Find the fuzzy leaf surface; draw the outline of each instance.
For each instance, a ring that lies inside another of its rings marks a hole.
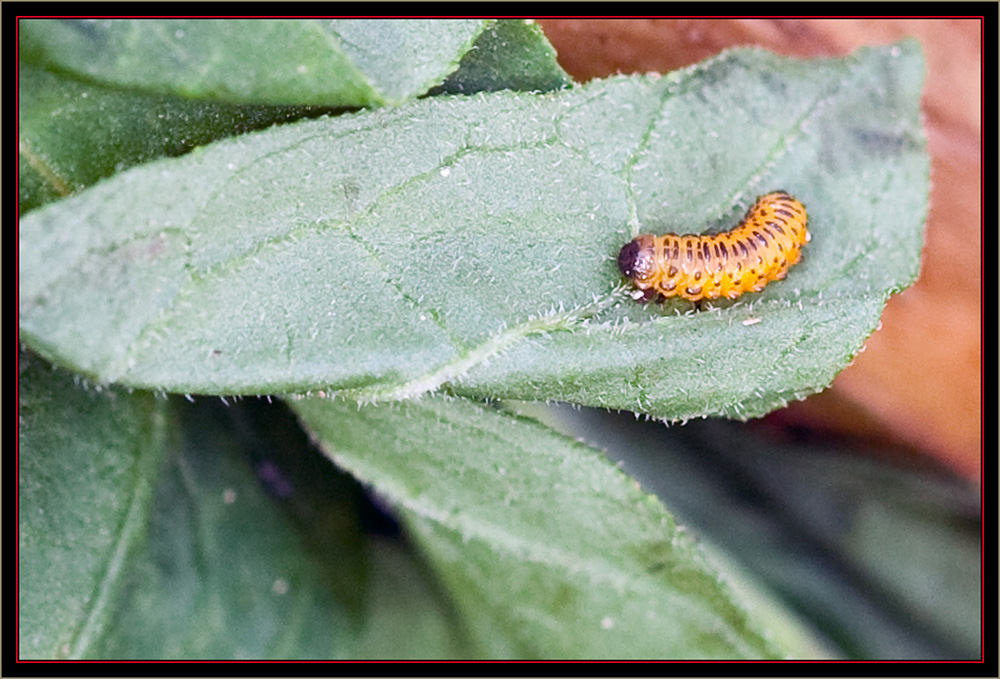
[[[279,404],[247,402],[224,406],[215,399],[191,404],[179,398],[164,401],[146,393],[98,392],[29,354],[22,354],[20,379],[19,512],[19,657],[23,659],[275,658],[445,658],[475,655],[451,608],[414,555],[400,541],[363,535],[359,522],[360,487],[311,448],[292,415]]]
[[[293,124],[219,142],[183,158],[149,163],[29,215],[21,224],[21,337],[42,355],[100,381],[198,393],[273,393],[324,390],[359,400],[400,399],[444,387],[467,396],[562,400],[680,419],[703,415],[756,416],[825,387],[875,329],[886,299],[916,279],[926,209],[929,165],[918,111],[924,64],[916,43],[907,42],[834,60],[796,61],[755,50],[738,50],[665,77],[619,77],[542,95],[508,92],[428,99],[392,109]],[[787,189],[807,206],[813,238],[800,265],[763,292],[693,313],[688,302],[641,306],[622,294],[614,257],[637,232],[689,232],[731,228],[756,196],[778,188]]]
[[[305,115],[309,107],[242,105],[201,101],[134,90],[123,90],[82,80],[28,63],[20,63],[18,76],[19,92],[18,128],[19,136],[19,212],[23,213],[44,204],[67,196],[127,168],[162,157],[181,155],[201,144]]]
[[[400,511],[412,536],[420,543],[464,618],[464,625],[489,658],[740,658],[773,657],[777,654],[698,551],[659,502],[644,493],[598,451],[557,434],[537,422],[463,400],[434,396],[404,403],[363,406],[315,398],[290,402],[304,423],[334,462],[374,488]]]
[[[492,23],[487,20],[404,20],[310,19],[240,20],[172,19],[144,20],[33,19],[20,21],[21,51],[27,60],[117,88],[239,104],[312,105],[343,107],[397,104],[425,93],[452,73],[483,31]]]
[[[18,587],[19,657],[23,659],[81,658],[114,623],[111,612],[124,586],[125,576],[139,547],[145,542],[155,482],[165,445],[163,408],[149,394],[99,393],[76,384],[70,374],[54,371],[43,361],[22,353],[19,358],[18,525]]]

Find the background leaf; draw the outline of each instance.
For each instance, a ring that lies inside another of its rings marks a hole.
[[[163,49],[180,46],[189,22],[110,21],[99,22],[21,21],[21,56],[37,63],[22,62],[19,67],[19,213],[24,213],[134,165],[164,156],[178,156],[210,141],[298,118],[334,110],[327,106],[275,106],[194,99],[174,81],[187,75],[166,65],[159,74],[165,85],[152,91],[129,79],[133,72],[113,73],[95,83],[87,69],[96,65],[72,63],[72,45],[90,35],[95,42],[101,34],[110,41],[100,53],[118,69],[123,60],[137,59],[148,69],[147,51],[132,55],[127,40],[121,50],[111,50],[112,37],[134,33],[133,39],[151,31],[163,37],[155,43]],[[572,82],[555,61],[555,53],[534,22],[504,20],[484,23],[486,27],[439,91],[468,92],[502,89],[549,90],[568,86]],[[384,39],[378,50],[385,62],[384,77],[413,78],[410,70],[392,70],[402,61],[413,58],[414,42],[442,33],[454,36],[454,22],[386,22],[335,23],[360,44]],[[267,21],[236,27],[227,21],[197,21],[205,50],[228,44],[236,32],[262,39],[257,33],[267,31]],[[260,80],[282,79],[282,59],[255,60],[254,70]],[[353,67],[326,74],[329,82],[342,82],[357,74]],[[265,52],[278,51],[285,59],[293,57],[290,46],[273,43]],[[339,102],[341,106],[361,106],[369,101],[363,96]],[[316,29],[310,21],[300,28]],[[303,93],[302,101],[314,101]],[[60,60],[68,60],[60,71]]]
[[[457,71],[450,75],[442,85],[431,90],[430,94],[469,94],[477,92],[510,89],[525,91],[547,91],[560,89],[572,85],[572,80],[556,61],[556,53],[536,23],[530,20],[500,20],[489,25],[462,60]]]
[[[19,212],[24,213],[43,204],[61,198],[134,165],[161,157],[181,155],[197,146],[215,140],[302,116],[313,111],[309,107],[251,106],[187,100],[179,97],[112,88],[50,71],[38,66],[22,63],[19,67]]]
[[[359,614],[359,600],[365,586],[364,556],[351,493],[329,468],[321,470],[331,491],[328,502],[310,507],[313,518],[328,528],[325,542],[308,549],[288,507],[301,501],[295,470],[274,454],[273,444],[264,437],[240,435],[240,408],[231,415],[221,403],[173,403],[171,426],[175,438],[159,479],[149,539],[127,579],[127,592],[114,616],[116,623],[91,651],[94,657],[183,658],[248,658],[328,656],[345,646]],[[273,441],[288,440],[283,432],[272,432]]]
[[[152,498],[152,488],[165,443],[164,410],[149,394],[132,395],[117,391],[101,393],[82,388],[71,375],[54,371],[44,362],[23,353],[19,357],[18,530],[19,657],[24,658],[58,658],[81,657],[114,619],[109,613],[121,591],[122,578],[145,536]]]
[[[20,21],[21,50],[25,59],[114,87],[240,104],[317,105],[339,107],[397,104],[424,93],[431,87],[439,84],[452,72],[489,22],[484,20],[166,20],[33,20]]]
[[[796,62],[753,50],[736,52],[665,78],[616,78],[561,93],[538,96],[508,93],[428,100],[395,109],[286,126],[222,142],[186,158],[148,164],[24,219],[21,230],[21,338],[43,354],[98,379],[185,392],[268,393],[327,388],[361,399],[399,398],[453,383],[460,394],[567,400],[679,418],[710,414],[755,416],[826,385],[874,328],[886,297],[915,278],[926,202],[927,160],[918,114],[922,64],[916,44],[906,43],[839,60]],[[674,314],[685,305],[640,306],[616,297],[615,253],[636,229],[685,230],[688,223],[732,224],[753,195],[779,186],[794,192],[809,208],[814,240],[789,279],[735,304],[689,317]]]
[[[464,401],[430,397],[417,401],[366,407],[320,399],[295,400],[291,405],[337,464],[373,486],[396,506],[454,598],[472,635],[490,657],[540,658],[658,657],[762,657],[777,653],[735,603],[666,511],[595,451],[551,432],[533,421]]]
[[[129,573],[128,592],[115,616],[116,624],[92,652],[98,657],[235,658],[446,657],[459,652],[461,636],[449,620],[449,612],[410,555],[389,541],[366,538],[360,522],[364,500],[356,483],[308,449],[307,440],[284,408],[253,401],[227,408],[220,403],[173,403],[178,440],[161,477],[149,539],[138,565]],[[421,621],[428,627],[411,639],[385,637],[399,616]],[[387,583],[387,574],[394,574],[400,579]]]
[[[23,354],[21,384],[19,600],[21,658],[203,658],[462,657],[476,654],[455,622],[455,615],[423,566],[399,540],[365,533],[361,522],[369,509],[358,485],[314,451],[286,408],[257,401],[227,406],[217,402],[154,401],[149,394],[98,393],[74,384],[72,376],[53,371],[38,359]]]
[[[843,658],[976,658],[981,655],[981,491],[956,478],[930,470],[901,469],[878,459],[908,451],[879,450],[813,437],[790,438],[788,431],[715,420],[694,421],[680,427],[665,427],[659,422],[636,422],[632,414],[508,402],[507,407],[536,418],[560,432],[602,449],[649,492],[655,493],[713,556],[724,554],[744,567],[747,577],[809,622]],[[797,657],[816,657],[817,652],[792,643]]]

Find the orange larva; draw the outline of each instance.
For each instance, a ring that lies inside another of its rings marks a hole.
[[[801,247],[810,240],[805,207],[783,190],[759,198],[739,225],[727,232],[714,235],[639,235],[621,249],[617,260],[620,271],[649,299],[657,294],[667,297],[677,296],[693,301],[723,297],[736,298],[746,292],[759,292],[771,281],[784,279],[790,267],[801,260]]]

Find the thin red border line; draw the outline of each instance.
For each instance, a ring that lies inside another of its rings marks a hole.
[[[491,14],[485,15],[443,15],[435,16],[413,15],[363,15],[313,14],[291,15],[199,15],[189,14],[167,15],[98,14],[88,15],[54,14],[50,15],[15,15],[14,20],[72,19],[87,20],[154,20],[177,19],[209,20],[277,20],[320,19],[420,20],[432,19],[451,20],[527,20],[531,21],[569,19],[592,20],[661,20],[684,19],[707,20],[723,19],[728,20],[760,19],[767,20],[800,20],[813,19],[836,20],[889,20],[902,19],[925,20],[979,20],[984,23],[987,17],[983,15],[948,14],[934,15],[894,15],[890,14],[870,15],[859,14],[831,15],[812,15],[808,14],[786,15],[749,14],[717,15],[684,14],[668,15],[528,15],[524,14],[508,15]]]
[[[459,660],[451,661],[431,660],[423,661],[345,660],[341,661],[273,660],[241,661],[237,660],[165,660],[143,661],[111,660],[23,660],[17,657],[14,663],[33,663],[72,662],[93,663],[116,662],[172,662],[189,663],[208,662],[212,663],[227,662],[443,662],[755,662],[856,663],[860,662],[925,663],[985,663],[985,654],[982,646],[979,660],[799,660],[793,661],[767,660],[720,661],[676,660],[646,661],[642,660],[610,661],[537,661],[530,660],[492,661]],[[982,396],[985,392],[985,379],[981,369],[981,424],[980,489],[981,511],[981,545],[985,545],[985,512],[982,501],[985,478],[985,408]],[[981,96],[980,123],[980,185],[981,243],[985,238],[985,134],[981,124],[985,117],[985,100]],[[843,15],[834,18],[865,18],[878,19],[893,18],[936,19],[947,18],[980,20],[980,46],[985,42],[985,15],[897,16],[892,15],[874,16],[860,16]],[[15,15],[14,19],[77,18],[133,18],[138,19],[185,18],[186,15],[110,16],[58,15]],[[985,302],[985,287],[980,288],[981,338],[980,361],[982,365],[985,328],[983,306]],[[329,16],[285,17],[219,16],[191,16],[190,18],[222,19],[259,18],[335,18]],[[981,632],[985,630],[984,590],[981,579]],[[17,419],[16,430],[20,439],[20,402],[19,394],[16,400]],[[19,70],[14,77],[18,87],[15,93],[15,106],[19,109]],[[747,16],[731,18],[797,18],[794,16]],[[15,363],[18,376],[21,343],[18,339]],[[625,18],[705,18],[680,14],[680,17],[620,17]],[[456,18],[520,18],[524,17],[476,16],[453,17]],[[980,251],[980,270],[984,272],[985,258],[983,247]],[[981,93],[985,91],[985,69],[981,67]],[[985,570],[985,550],[981,554],[981,577]],[[19,446],[15,447],[15,465],[19,470]],[[20,526],[19,502],[15,501],[15,515]],[[552,18],[572,18],[568,17],[533,16],[532,20]],[[15,566],[15,578],[19,583],[19,559]],[[15,252],[15,269],[19,272],[19,257]],[[19,279],[14,285],[19,300]],[[821,16],[803,15],[803,18],[825,18]],[[15,181],[19,196],[19,172]],[[15,41],[15,55],[19,58],[18,45]],[[19,619],[19,599],[15,615]],[[980,52],[981,66],[986,62]],[[21,124],[18,119],[17,128],[19,133]],[[15,211],[19,206],[19,199],[15,204]],[[17,214],[15,224],[20,222]],[[19,328],[19,306],[17,314]],[[338,16],[336,18],[355,18]]]

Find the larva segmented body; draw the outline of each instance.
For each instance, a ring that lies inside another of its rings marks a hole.
[[[617,260],[620,271],[649,299],[658,293],[665,297],[677,296],[693,301],[723,297],[736,298],[746,292],[761,291],[769,281],[784,279],[790,267],[801,261],[801,246],[810,241],[805,207],[786,192],[778,191],[760,197],[747,213],[743,221],[731,231],[714,235],[639,235],[621,249]]]

